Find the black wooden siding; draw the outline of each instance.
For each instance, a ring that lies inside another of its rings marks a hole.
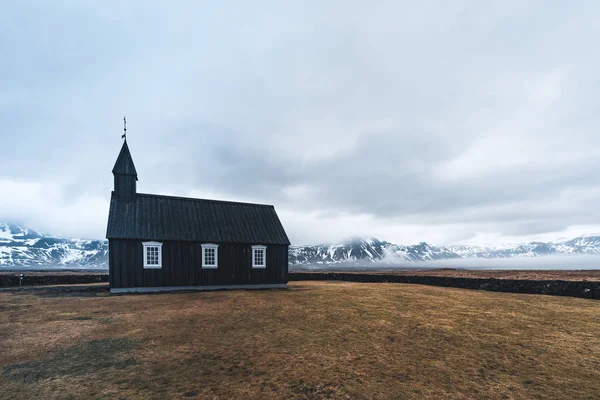
[[[114,175],[114,192],[115,196],[123,200],[128,201],[134,201],[136,194],[136,180],[135,176],[131,175]]]
[[[110,239],[109,244],[109,254],[110,284],[111,288],[156,287],[187,286],[264,284],[287,283],[288,277],[288,245],[268,245],[266,251],[266,269],[252,269],[252,245],[263,243],[241,244],[221,243],[218,248],[218,269],[202,269],[202,242],[176,241],[164,241],[162,247],[162,269],[143,269],[143,249],[142,240],[132,240]]]

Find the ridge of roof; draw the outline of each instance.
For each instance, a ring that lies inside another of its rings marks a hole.
[[[172,196],[155,194],[141,193],[136,193],[136,196],[151,197],[155,197],[168,199],[189,201],[193,201],[208,202],[228,204],[237,205],[241,205],[261,207],[265,207],[274,208],[274,205],[255,203],[241,202],[221,200],[210,199],[190,198],[191,197]]]

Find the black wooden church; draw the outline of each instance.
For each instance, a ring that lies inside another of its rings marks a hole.
[[[113,169],[114,187],[111,198],[107,232],[109,244],[109,268],[111,292],[141,292],[183,290],[205,290],[235,288],[286,288],[288,276],[288,249],[290,242],[273,206],[267,205],[136,193],[137,174],[129,148],[125,139]]]

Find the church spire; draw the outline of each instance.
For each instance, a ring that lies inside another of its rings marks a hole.
[[[112,171],[113,174],[134,175],[137,181],[137,174],[133,160],[128,146],[127,141],[124,141],[122,147]]]
[[[121,138],[125,139],[112,171],[114,178],[114,193],[115,197],[126,200],[134,200],[136,192],[137,172],[124,134]],[[124,130],[126,133],[126,125]]]

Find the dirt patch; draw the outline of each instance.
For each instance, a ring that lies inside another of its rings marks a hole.
[[[339,398],[342,393],[343,385],[335,385],[328,383],[314,384],[316,383],[308,383],[301,380],[291,384],[289,386],[290,391],[300,398],[309,400],[328,399]]]
[[[113,324],[120,321],[120,319],[118,318],[100,318],[98,321],[103,324],[107,324],[108,325]]]
[[[4,368],[3,375],[11,380],[29,384],[48,379],[56,379],[66,376],[77,376],[95,373],[105,369],[114,369],[121,370],[139,364],[132,356],[128,353],[135,348],[135,342],[129,339],[115,338],[94,340],[63,350],[57,350],[42,359],[8,366]]]

